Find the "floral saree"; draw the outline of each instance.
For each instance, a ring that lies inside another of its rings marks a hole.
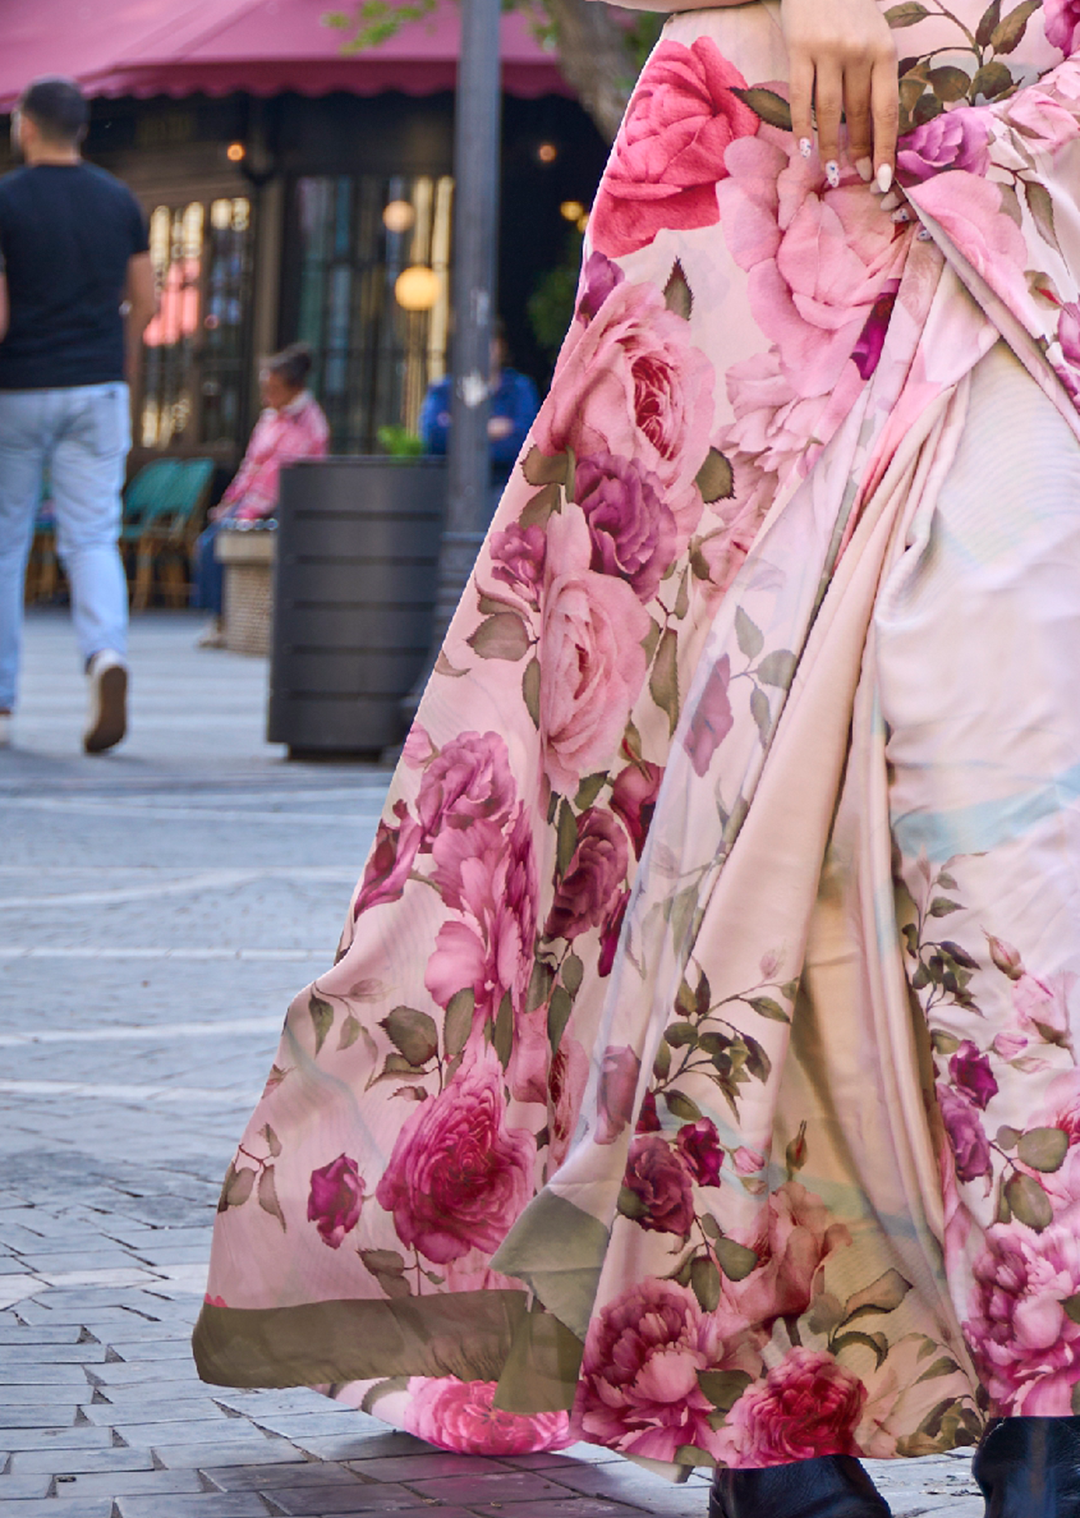
[[[1080,420],[1080,84],[1078,0],[895,3],[885,12],[901,43],[899,191],[882,202],[847,168],[837,188],[792,143],[776,4],[673,16],[640,79],[592,211],[575,316],[548,395],[500,505],[405,747],[334,965],[292,1003],[269,1082],[225,1178],[195,1355],[205,1380],[240,1386],[314,1385],[454,1450],[526,1452],[581,1438],[666,1467],[757,1467],[828,1453],[915,1456],[975,1441],[988,1414],[1080,1412],[1080,1082],[1072,1040],[1080,1013],[1080,675]]]

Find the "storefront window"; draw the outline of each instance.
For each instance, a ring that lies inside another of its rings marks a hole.
[[[449,267],[453,180],[448,177],[327,176],[302,178],[295,182],[293,226],[298,243],[293,254],[297,277],[295,337],[310,344],[317,358],[312,382],[330,421],[335,450],[373,452],[380,427],[393,424],[415,433],[427,384],[445,373],[449,314]],[[414,266],[430,271],[431,302],[422,309],[405,310],[394,294],[399,275]]]
[[[243,441],[247,327],[249,319],[252,248],[251,203],[245,196],[174,206],[158,205],[150,215],[150,251],[159,293],[160,310],[145,332],[141,408],[141,445],[164,450],[178,443],[198,447],[224,442],[236,445]]]

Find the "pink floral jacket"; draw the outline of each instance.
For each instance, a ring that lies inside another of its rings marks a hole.
[[[323,457],[328,453],[329,429],[323,410],[309,392],[305,391],[281,411],[268,407],[262,413],[253,431],[242,463],[222,499],[224,505],[235,508],[229,513],[236,520],[254,520],[271,515],[277,505],[279,472],[282,464],[304,457]]]

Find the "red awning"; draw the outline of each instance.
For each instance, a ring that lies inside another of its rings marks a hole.
[[[9,110],[28,81],[44,74],[67,74],[93,96],[222,95],[239,90],[265,96],[288,90],[315,96],[338,90],[366,96],[392,89],[419,96],[454,87],[461,20],[456,0],[442,0],[431,20],[410,23],[394,38],[359,54],[342,55],[343,34],[322,25],[322,17],[336,4],[347,11],[347,0],[4,0],[0,8],[0,110]],[[501,34],[504,88],[511,94],[528,98],[550,93],[569,94],[553,53],[543,48],[520,13],[502,17]]]

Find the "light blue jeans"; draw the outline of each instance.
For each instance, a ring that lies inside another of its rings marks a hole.
[[[55,517],[57,550],[68,577],[76,641],[83,661],[106,649],[126,656],[128,607],[126,578],[118,544],[125,463],[131,442],[128,386],[120,382],[62,389],[0,392],[0,710],[14,707],[21,644],[25,573],[46,472]]]

